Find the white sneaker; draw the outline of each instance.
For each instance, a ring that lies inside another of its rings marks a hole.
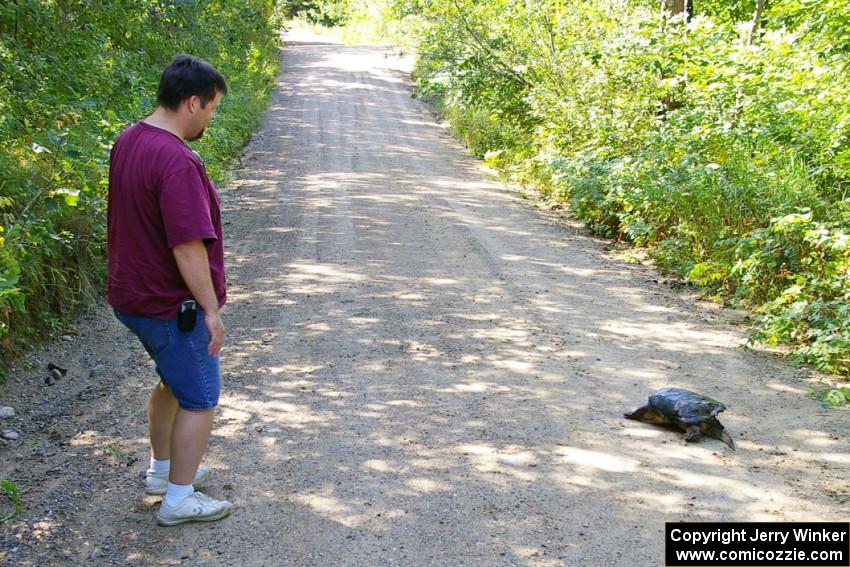
[[[194,492],[175,507],[167,506],[164,500],[157,514],[157,521],[160,526],[172,526],[188,522],[199,521],[213,521],[226,517],[232,511],[232,504],[225,500],[215,500],[200,492]]]
[[[169,472],[157,473],[146,471],[145,478],[145,493],[151,495],[165,495],[169,479]],[[200,465],[192,482],[193,487],[201,485],[210,478],[212,471],[208,468]]]

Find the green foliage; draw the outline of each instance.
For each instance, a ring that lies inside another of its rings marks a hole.
[[[774,16],[777,21],[796,30],[807,43],[809,48],[817,50],[821,56],[836,56],[841,57],[850,53],[850,6],[846,2],[835,0],[784,0],[774,7]],[[846,68],[847,63],[846,59],[840,62]]]
[[[810,387],[809,394],[811,397],[820,401],[824,407],[834,407],[850,405],[850,388],[846,387],[825,388],[819,391],[814,388]]]
[[[638,0],[539,0],[532,2],[453,0],[396,0],[391,12],[400,20],[415,18],[420,24],[417,69],[419,95],[436,103],[471,150],[552,199],[569,202],[574,213],[598,233],[646,246],[658,265],[722,298],[756,309],[762,316],[752,340],[793,346],[796,360],[829,372],[850,374],[850,254],[847,243],[850,220],[850,84],[845,79],[850,56],[850,4],[833,0],[782,0],[768,3],[756,35],[752,33],[755,0],[735,3],[709,0],[696,3],[696,16],[690,23],[662,16],[658,2]]]
[[[755,0],[736,0],[731,2],[728,0],[695,0],[695,15],[705,15],[713,18],[718,21],[729,22],[733,22],[748,21],[752,19],[754,13],[756,2]]]
[[[192,53],[218,66],[232,87],[205,139],[197,144],[215,178],[222,181],[227,162],[235,156],[259,120],[276,70],[277,36],[275,26],[275,8],[273,0],[159,0],[155,2],[128,0],[108,2],[20,0],[0,4],[0,172],[0,354],[0,366],[34,341],[60,329],[63,321],[74,314],[82,301],[99,293],[104,278],[105,202],[109,148],[120,130],[153,111],[157,83],[162,69],[177,52]]]
[[[13,510],[4,516],[0,517],[0,523],[6,522],[21,512],[23,508],[20,496],[20,490],[14,482],[7,480],[2,480],[0,483],[0,491],[11,501]]]
[[[349,5],[349,0],[283,0],[280,7],[284,17],[291,19],[297,18],[305,20],[311,23],[330,27],[345,25],[351,16],[351,9]]]
[[[329,33],[333,35],[338,32],[341,40],[348,44],[359,45],[373,44],[382,45],[392,45],[402,50],[414,48],[416,44],[417,31],[421,26],[421,21],[415,16],[408,18],[404,17],[398,18],[395,13],[395,5],[392,0],[347,0],[346,15],[343,26],[337,30],[323,30],[323,33]]]
[[[797,347],[793,358],[799,362],[813,365],[826,372],[850,374],[850,273],[850,235],[845,229],[847,223],[823,223],[812,220],[812,212],[805,212],[773,219],[769,227],[755,231],[749,239],[741,241],[740,260],[733,270],[733,276],[748,285],[753,281],[764,280],[757,288],[764,291],[765,302],[758,309],[763,315],[753,338],[772,344],[788,343]]]

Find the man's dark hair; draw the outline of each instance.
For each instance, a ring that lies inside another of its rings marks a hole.
[[[198,96],[202,107],[215,98],[217,92],[225,95],[228,89],[225,79],[218,70],[205,61],[191,55],[181,54],[175,57],[162,73],[157,93],[157,104],[169,110],[176,111],[182,102],[193,96]]]

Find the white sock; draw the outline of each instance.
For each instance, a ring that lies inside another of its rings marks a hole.
[[[166,460],[157,460],[152,457],[150,459],[150,466],[147,472],[151,472],[159,474],[168,473],[170,470],[170,459]]]
[[[166,494],[163,503],[170,507],[177,507],[183,500],[194,492],[193,486],[191,484],[187,485],[179,485],[169,482],[167,488]]]

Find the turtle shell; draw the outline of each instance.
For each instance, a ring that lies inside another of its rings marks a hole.
[[[702,395],[680,388],[665,388],[657,391],[649,397],[649,406],[654,409],[672,421],[680,421],[688,425],[697,425],[725,410],[726,406],[722,403]]]

